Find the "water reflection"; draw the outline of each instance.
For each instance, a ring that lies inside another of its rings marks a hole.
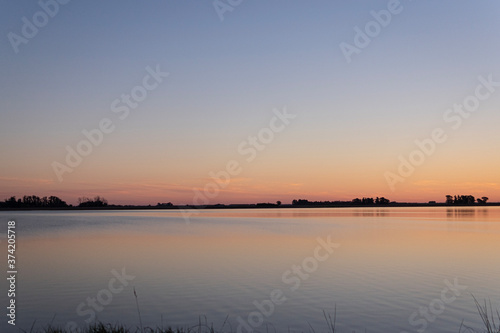
[[[389,210],[387,209],[366,209],[364,210],[356,210],[353,212],[353,216],[373,217],[382,217],[389,216]]]
[[[444,279],[452,280],[456,277],[479,299],[500,299],[498,284],[500,269],[487,254],[500,253],[500,209],[496,207],[449,207],[371,208],[351,208],[200,210],[195,212],[190,224],[186,224],[180,212],[161,210],[103,212],[17,212],[19,255],[22,260],[22,289],[18,298],[23,307],[19,322],[27,331],[33,322],[46,324],[57,314],[55,324],[63,325],[69,320],[79,322],[83,321],[75,310],[80,303],[108,286],[111,271],[125,267],[128,273],[134,275],[133,285],[138,292],[145,325],[156,326],[162,317],[168,325],[186,327],[195,325],[200,315],[206,315],[211,322],[222,323],[228,314],[235,329],[237,316],[246,317],[255,309],[254,300],[263,301],[276,288],[286,291],[287,302],[279,306],[266,321],[273,324],[279,331],[309,331],[308,321],[319,332],[324,325],[323,310],[332,311],[336,304],[338,310],[337,327],[344,332],[368,330],[374,332],[412,331],[413,327],[408,324],[408,317],[421,306],[427,306],[442,289]],[[327,260],[319,262],[317,270],[303,271],[300,288],[292,293],[282,279],[283,273],[297,265],[310,264],[306,258],[313,256],[318,237],[325,239],[329,234],[340,246]],[[429,332],[457,332],[462,318],[468,326],[476,323],[475,305],[469,294],[460,297],[444,314],[429,325]],[[137,325],[137,311],[131,287],[114,296],[113,302],[98,314],[101,320]]]
[[[500,219],[500,207],[483,207],[479,208],[463,207],[395,207],[385,208],[359,207],[353,208],[339,207],[337,208],[304,208],[258,209],[247,209],[205,210],[192,210],[193,216],[204,217],[239,217],[272,218],[312,218],[335,217],[381,217],[398,218],[402,217],[406,218],[429,219],[429,218],[442,219],[450,218],[454,216],[461,218],[473,217],[474,216],[486,220],[490,220],[490,214],[492,219]],[[162,214],[160,210],[159,214]]]
[[[447,208],[446,210],[446,214],[448,219],[474,219],[478,218],[483,219],[487,218],[489,213],[489,210],[485,208],[470,208],[462,207],[460,208]]]

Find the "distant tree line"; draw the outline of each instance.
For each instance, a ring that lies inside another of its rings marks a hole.
[[[364,197],[362,198],[356,198],[350,201],[311,201],[304,199],[297,199],[292,201],[292,206],[325,206],[346,205],[386,205],[392,202],[384,197],[376,197],[375,199],[371,197]]]
[[[79,203],[78,207],[104,207],[108,206],[108,202],[106,199],[99,196],[95,196],[93,199],[85,197],[79,197],[78,199],[78,203]]]
[[[277,207],[281,206],[281,201],[277,201],[276,203],[259,203],[255,204],[256,207],[261,208],[268,208]]]
[[[160,203],[158,202],[156,206],[159,207],[171,207],[175,206],[170,202],[166,203]]]
[[[11,198],[5,199],[2,203],[0,200],[0,208],[57,208],[72,207],[72,205],[68,205],[66,202],[55,196],[48,196],[41,197],[34,195],[27,196],[26,195],[21,198],[17,198],[14,196],[9,197]],[[77,199],[79,203],[78,207],[104,207],[108,206],[108,202],[106,199],[99,196],[97,196],[92,199],[85,197],[81,197]]]
[[[385,198],[386,197],[376,197],[375,199],[370,197],[370,198],[363,197],[362,199],[356,198],[352,200],[352,203],[366,205],[371,205],[375,204],[378,205],[382,205],[389,204],[390,202],[390,200]]]
[[[28,196],[26,195],[21,198],[17,198],[13,196],[0,202],[0,208],[55,208],[74,207],[55,196],[49,196],[39,197],[34,195]],[[323,206],[327,207],[338,206],[356,206],[365,205],[370,206],[379,205],[398,204],[384,197],[365,197],[361,198],[356,198],[350,201],[310,201],[306,199],[294,199],[291,206],[300,207],[319,207]],[[486,204],[489,198],[484,196],[476,199],[473,195],[446,195],[445,205],[463,205]],[[78,207],[86,208],[93,207],[108,207],[108,201],[104,198],[100,196],[95,196],[94,198],[82,197],[78,198]],[[275,203],[262,203],[242,205],[230,205],[227,207],[237,207],[235,206],[266,208],[279,207],[283,204],[280,200]],[[156,208],[174,208],[181,207],[169,203],[157,203]],[[222,204],[210,205],[211,208],[222,208],[227,206]],[[113,205],[110,207],[136,207],[132,205],[128,206],[119,206]],[[428,203],[436,204],[435,200]],[[150,205],[148,207],[155,207]]]
[[[22,199],[20,198],[16,199],[16,197],[12,196],[9,198],[4,200],[4,202],[0,202],[0,207],[7,208],[42,208],[44,207],[51,208],[68,207],[67,203],[59,198],[55,196],[45,196],[41,198],[34,195],[28,196],[24,195]]]
[[[486,204],[486,203],[489,199],[490,198],[484,196],[480,198],[475,199],[475,197],[471,195],[446,195],[446,204],[451,205],[473,205],[477,201],[478,204]]]

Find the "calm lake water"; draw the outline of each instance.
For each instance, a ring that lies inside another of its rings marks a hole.
[[[482,328],[472,295],[481,301],[490,300],[494,308],[500,308],[500,207],[436,208],[346,208],[234,210],[198,210],[187,219],[180,212],[167,210],[127,211],[86,211],[0,212],[1,228],[2,268],[7,264],[7,221],[16,220],[17,252],[16,328],[7,324],[5,306],[0,332],[8,332],[41,327],[47,324],[81,327],[95,318],[107,323],[122,323],[133,328],[140,325],[134,289],[136,293],[144,326],[194,327],[200,320],[223,332],[271,331],[286,332],[325,332],[328,328],[323,314],[336,315],[336,328],[341,332],[458,332],[461,322],[481,332]],[[0,284],[3,303],[6,307],[8,285],[6,279]]]

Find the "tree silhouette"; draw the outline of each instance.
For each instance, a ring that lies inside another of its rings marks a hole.
[[[108,205],[108,201],[104,198],[101,198],[100,196],[96,196],[92,199],[85,197],[79,197],[78,199],[79,205],[77,206],[82,207],[104,207]]]
[[[386,197],[380,197],[379,200],[379,204],[389,204],[390,202],[390,200],[385,198]]]
[[[446,204],[453,204],[454,202],[453,197],[450,195],[446,195]]]
[[[18,199],[14,196],[10,197],[9,199],[5,199],[1,206],[8,208],[42,208],[46,207],[48,208],[67,207],[66,202],[55,196],[45,197],[41,198],[35,195],[25,195],[22,199]]]
[[[480,198],[477,198],[477,203],[480,204],[484,204],[490,199],[487,197],[482,196],[484,197]]]
[[[446,195],[446,204],[463,205],[473,205],[476,201],[475,197],[471,195],[456,195],[452,197],[451,195]],[[481,203],[481,199],[478,199],[478,203]]]
[[[363,197],[362,202],[362,204],[374,204],[374,199],[372,198],[367,198]]]

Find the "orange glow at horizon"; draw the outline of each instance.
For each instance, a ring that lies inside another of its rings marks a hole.
[[[250,164],[239,156],[229,155],[222,157],[218,155],[201,163],[192,157],[181,164],[172,163],[172,159],[143,152],[138,161],[121,152],[111,160],[102,152],[98,153],[89,161],[65,176],[64,182],[58,182],[49,169],[39,172],[16,171],[9,177],[0,177],[0,200],[12,196],[34,195],[45,196],[55,195],[74,205],[79,197],[101,195],[114,204],[155,204],[159,202],[171,202],[175,204],[218,204],[272,202],[290,203],[294,199],[306,199],[314,201],[348,201],[358,197],[385,197],[393,201],[404,202],[425,202],[432,201],[443,202],[447,194],[470,194],[476,197],[488,196],[491,202],[500,202],[500,178],[496,166],[500,164],[500,157],[492,157],[487,161],[457,155],[454,147],[428,158],[423,165],[417,166],[412,174],[396,184],[394,193],[383,176],[388,171],[398,175],[398,162],[393,153],[384,152],[380,157],[375,154],[362,155],[367,150],[342,151],[342,156],[354,156],[349,159],[341,159],[336,155],[321,155],[317,152],[309,152],[300,157],[281,142],[275,150],[265,151]],[[231,160],[239,162],[240,172],[228,179],[224,176],[226,163]],[[371,157],[375,159],[368,165],[362,162]]]

